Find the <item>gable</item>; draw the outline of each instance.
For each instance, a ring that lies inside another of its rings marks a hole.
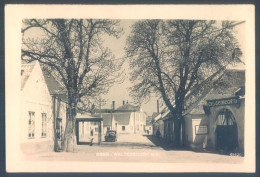
[[[47,87],[41,68],[38,62],[31,62],[33,63],[22,64],[22,70],[23,68],[25,69],[22,74],[21,79],[21,86],[22,96],[26,101],[35,102],[33,103],[49,104],[50,100],[50,94]]]
[[[33,70],[35,65],[36,65],[36,62],[29,63],[23,62],[22,61],[21,70],[21,90],[23,90],[28,79],[29,79],[30,75]]]

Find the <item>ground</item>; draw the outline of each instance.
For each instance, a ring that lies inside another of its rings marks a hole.
[[[172,145],[152,135],[128,134],[119,134],[117,142],[102,142],[101,145],[95,144],[91,145],[87,144],[77,145],[74,153],[62,152],[45,152],[22,156],[26,160],[54,161],[66,160],[71,161],[82,161],[99,162],[103,161],[107,162],[111,161],[116,162],[138,162],[175,163],[230,163],[228,164],[237,163],[243,163],[243,157],[239,156],[222,155],[220,154],[209,152],[196,152],[189,150],[178,150],[173,148]]]

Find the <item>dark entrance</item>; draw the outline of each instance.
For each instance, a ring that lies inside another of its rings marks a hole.
[[[238,138],[237,125],[235,119],[235,118],[232,113],[228,110],[227,109],[223,109],[219,114],[217,118],[216,135],[216,149],[219,150],[223,150],[226,152],[231,152],[235,150],[238,146]]]
[[[99,144],[101,143],[102,129],[102,118],[93,117],[81,115],[76,117],[76,134],[77,144],[80,145],[87,145],[87,144],[91,145],[96,142]]]

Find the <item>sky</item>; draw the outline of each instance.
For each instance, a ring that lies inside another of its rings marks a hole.
[[[134,104],[133,100],[129,95],[129,89],[132,85],[132,84],[129,79],[130,78],[130,74],[129,73],[131,69],[130,70],[129,65],[127,59],[120,70],[123,71],[125,78],[124,82],[120,84],[115,83],[109,90],[109,92],[105,95],[101,95],[101,98],[105,100],[105,104],[101,107],[104,108],[110,109],[112,106],[112,101],[115,101],[115,106],[116,108],[122,105],[123,100],[127,101],[130,103]],[[104,46],[110,48],[115,57],[115,59],[122,58],[126,55],[125,54],[124,48],[126,43],[126,38],[130,35],[131,31],[131,26],[138,20],[120,20],[120,26],[124,28],[124,32],[119,39],[118,39],[114,37],[106,37],[104,40]],[[245,39],[245,23],[243,23],[235,27],[235,31],[237,31],[237,32],[236,36],[240,45],[242,52],[245,51],[246,46]],[[157,99],[153,97],[151,97],[150,101],[147,103],[143,103],[141,106],[142,110],[148,114],[146,115],[152,115],[153,112],[157,112]],[[33,29],[28,35],[31,37],[38,37],[42,34],[37,30],[33,31]],[[161,99],[160,102],[160,110],[164,109],[161,103]],[[241,58],[245,61],[244,54]]]
[[[112,104],[112,101],[115,101],[115,106],[116,108],[122,105],[123,100],[127,101],[127,99],[129,103],[133,103],[133,99],[129,96],[129,89],[132,85],[130,81],[129,80],[130,75],[129,74],[130,69],[127,61],[126,61],[121,69],[125,71],[124,73],[125,75],[125,81],[121,84],[114,84],[106,95],[102,96],[103,97],[101,98],[106,100],[106,104],[101,108],[111,108]],[[111,37],[107,38],[104,44],[106,46],[110,48],[114,54],[116,58],[120,58],[124,57],[125,53],[124,52],[124,48],[126,41],[127,36],[131,33],[131,26],[137,21],[135,20],[121,20],[120,23],[124,30],[124,34],[118,39]],[[243,23],[235,27],[236,35],[237,38],[242,51],[242,52],[245,51],[245,24]],[[157,112],[157,99],[153,96],[148,103],[145,103],[141,105],[142,110],[146,112],[148,116],[149,115],[152,115],[153,112]],[[164,109],[163,108],[163,107],[160,99],[160,110]],[[245,61],[244,55],[242,55],[241,59]]]
[[[116,108],[122,105],[124,99],[126,103],[127,102],[134,104],[134,103],[133,99],[129,96],[129,89],[132,85],[129,79],[130,79],[130,75],[129,74],[130,70],[128,61],[126,60],[123,65],[121,70],[124,71],[125,79],[123,83],[121,84],[114,84],[110,89],[108,93],[108,94],[101,96],[103,97],[101,98],[106,100],[106,104],[101,108],[111,108],[112,104],[112,101],[115,101],[115,106]],[[123,58],[125,55],[124,46],[125,48],[126,40],[127,36],[129,36],[131,32],[131,26],[138,20],[120,20],[120,26],[124,28],[124,32],[119,39],[113,38],[115,37],[107,37],[104,43],[105,46],[109,47],[115,56],[115,58]],[[151,100],[147,103],[141,105],[142,110],[146,112],[149,115],[153,114],[152,113],[157,111],[156,100],[156,98],[151,98]]]

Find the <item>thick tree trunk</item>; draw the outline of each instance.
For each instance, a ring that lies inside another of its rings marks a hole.
[[[74,121],[70,119],[71,120],[67,120],[66,125],[64,140],[64,148],[63,146],[64,151],[69,152],[74,152],[75,148],[76,141],[75,132],[75,123]]]
[[[174,122],[174,146],[177,147],[181,147],[181,135],[180,137],[181,133],[181,120],[179,119],[175,119]]]
[[[181,117],[178,119],[174,120],[174,145],[177,147],[185,147],[186,143],[185,127],[185,124],[184,119],[185,118]]]
[[[75,97],[69,94],[69,100],[67,112],[66,126],[64,136],[64,142],[63,147],[64,151],[69,152],[74,152],[76,143],[76,134],[75,130],[76,116],[76,105],[77,105]]]
[[[181,125],[181,135],[182,133],[181,137],[182,135],[182,139],[181,143],[182,147],[186,147],[186,140],[185,127],[185,122],[184,117],[182,117],[181,122],[182,122]]]

